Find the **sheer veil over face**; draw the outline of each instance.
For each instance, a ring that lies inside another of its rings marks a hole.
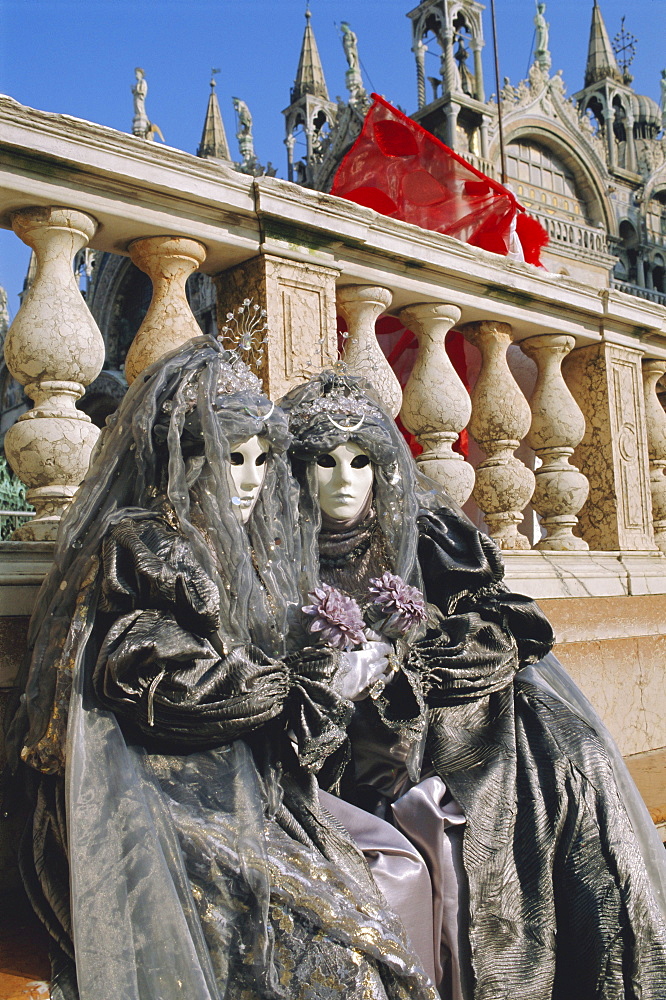
[[[45,582],[31,623],[29,641],[34,669],[28,675],[25,701],[17,716],[9,742],[14,753],[39,741],[46,731],[53,708],[58,667],[71,640],[70,623],[82,593],[96,590],[96,565],[105,535],[127,513],[163,509],[192,547],[203,569],[219,588],[222,641],[229,648],[252,641],[271,655],[282,653],[291,609],[299,603],[296,493],[285,454],[290,438],[284,414],[261,393],[259,380],[250,381],[235,372],[236,358],[211,337],[200,337],[159,361],[136,379],[100,437],[90,471],[61,524],[54,565]],[[235,514],[229,474],[233,444],[256,437],[267,448],[262,485],[245,526]],[[77,638],[75,648],[82,657],[85,645]]]
[[[320,505],[320,468],[317,463],[320,456],[332,453],[341,446],[353,447],[369,457],[373,474],[373,503],[381,528],[392,569],[407,582],[418,586],[420,579],[417,558],[417,537],[416,520],[420,501],[416,493],[416,473],[412,457],[393,419],[384,409],[365,380],[327,370],[315,379],[290,391],[280,403],[288,416],[294,440],[291,449],[294,470],[301,486],[300,503],[305,573],[311,586],[318,577],[318,536],[322,521]]]

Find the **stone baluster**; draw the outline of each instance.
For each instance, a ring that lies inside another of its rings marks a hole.
[[[666,360],[642,360],[645,397],[647,434],[653,521],[655,541],[660,550],[666,554],[666,414],[656,392],[657,384],[666,371]]]
[[[98,225],[92,217],[69,208],[37,207],[18,210],[11,217],[13,231],[34,251],[37,263],[36,276],[6,337],[5,356],[9,371],[23,386],[35,405],[6,432],[4,449],[12,469],[28,487],[27,499],[36,509],[36,517],[13,533],[14,540],[47,541],[55,539],[59,520],[86,473],[99,430],[75,404],[102,368],[105,353],[103,338],[84,301],[73,275],[72,262],[76,253],[90,241]]]
[[[528,539],[517,531],[517,526],[522,520],[522,511],[531,498],[534,489],[535,475],[513,455],[529,428],[531,416],[529,405],[514,379],[507,363],[506,353],[513,339],[513,331],[509,324],[487,320],[465,324],[459,328],[465,337],[481,351],[482,367],[472,394],[472,415],[468,429],[488,457],[476,468],[476,480],[473,496],[484,515],[491,536],[502,549],[525,549],[531,547]]]
[[[469,395],[445,351],[445,336],[460,318],[461,312],[457,306],[441,303],[423,303],[404,308],[399,315],[404,325],[416,335],[419,345],[413,369],[404,392],[401,418],[406,428],[415,435],[424,450],[416,460],[423,472],[442,485],[460,505],[468,499],[474,485],[475,477],[473,467],[451,448],[461,431],[467,424],[471,414],[471,403]]]
[[[389,289],[373,286],[350,285],[337,288],[337,308],[347,323],[349,334],[343,359],[352,373],[366,378],[373,386],[389,412],[394,418],[399,413],[402,402],[402,391],[398,380],[391,368],[378,343],[375,331],[375,320],[388,308],[393,298]]]
[[[205,260],[206,250],[202,243],[188,238],[164,236],[135,239],[128,248],[133,263],[150,277],[153,287],[151,303],[127,354],[125,365],[125,376],[130,384],[141,371],[167,353],[181,346],[194,337],[201,336],[202,332],[191,310],[186,296],[185,287],[187,279]]]
[[[536,471],[536,483],[532,503],[542,520],[542,526],[548,534],[535,545],[540,549],[569,551],[588,549],[588,544],[581,538],[573,535],[572,530],[578,523],[577,515],[588,497],[589,487],[587,478],[568,462],[585,433],[585,419],[562,377],[561,368],[562,361],[575,345],[575,338],[571,336],[544,334],[521,341],[520,348],[536,363],[538,371],[536,384],[530,402],[533,420],[526,441],[543,463]]]

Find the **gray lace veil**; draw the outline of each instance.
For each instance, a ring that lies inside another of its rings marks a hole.
[[[301,483],[301,510],[304,566],[308,579],[316,581],[319,561],[318,538],[321,525],[315,463],[317,456],[351,440],[368,452],[375,470],[375,503],[378,519],[386,540],[394,571],[417,587],[421,584],[417,557],[418,531],[416,521],[419,509],[437,513],[441,508],[466,522],[466,516],[441,487],[419,471],[394,421],[381,405],[368,382],[362,379],[333,371],[325,371],[287,394],[280,404],[288,414],[294,440],[291,447],[296,475]],[[595,732],[606,749],[661,910],[666,917],[666,857],[659,836],[613,739],[588,700],[577,687],[552,652],[538,662],[519,671],[517,677],[546,691],[563,703]],[[484,549],[499,558],[489,538],[483,538]],[[468,554],[461,552],[460,557],[463,565]]]
[[[144,749],[128,746],[113,714],[98,707],[90,683],[100,639],[96,632],[101,546],[111,527],[122,518],[164,515],[189,541],[201,565],[220,590],[221,642],[229,647],[251,642],[273,657],[283,654],[290,610],[300,603],[297,583],[299,558],[296,495],[285,454],[289,438],[285,417],[260,391],[259,382],[211,337],[200,337],[162,359],[138,377],[101,436],[90,471],[61,524],[53,568],[44,583],[30,629],[30,661],[24,696],[8,738],[15,763],[20,753],[36,769],[65,782],[72,921],[79,990],[83,1000],[103,995],[109,1000],[191,1000],[219,1000],[224,994],[224,972],[212,967],[171,818],[174,803],[167,799]],[[238,859],[245,886],[243,908],[229,906],[230,933],[242,908],[255,937],[247,943],[255,962],[258,982],[272,975],[267,927],[269,880],[263,837],[263,792],[247,746],[240,741],[198,757],[197,769],[210,770],[210,781],[175,780],[180,793],[196,797],[186,805],[192,814],[221,816],[228,847]],[[257,433],[270,444],[264,485],[246,528],[234,515],[227,474],[230,446]],[[100,926],[108,937],[99,940]]]
[[[29,633],[30,665],[22,707],[10,734],[10,743],[34,745],[46,732],[55,702],[58,672],[72,669],[71,659],[81,659],[94,616],[94,597],[90,596],[87,615],[75,615],[84,594],[95,588],[101,543],[114,523],[131,513],[139,517],[166,504],[175,527],[189,540],[203,569],[218,586],[224,645],[231,647],[251,641],[271,655],[282,654],[290,609],[299,601],[294,565],[298,563],[297,498],[285,453],[290,439],[284,414],[261,393],[259,381],[239,367],[238,359],[211,337],[200,337],[162,359],[137,378],[100,437],[89,472],[61,523],[53,565],[40,592]],[[246,530],[234,514],[227,474],[231,444],[256,434],[267,438],[270,447],[264,484]]]
[[[404,439],[391,416],[387,414],[366,380],[331,370],[326,371],[288,393],[279,403],[289,417],[290,430],[294,438],[291,449],[294,471],[301,482],[300,511],[304,566],[309,589],[319,577],[318,537],[321,524],[315,461],[318,456],[350,441],[364,449],[370,457],[374,472],[374,506],[393,571],[412,585],[420,586],[420,574],[418,565],[416,519],[419,508],[416,486],[416,469]]]

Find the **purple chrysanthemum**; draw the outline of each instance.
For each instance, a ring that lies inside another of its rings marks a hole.
[[[302,608],[303,612],[313,618],[308,626],[310,633],[319,633],[323,642],[332,647],[344,650],[349,650],[365,641],[364,623],[360,608],[355,600],[332,586],[322,583],[307,596],[314,602]]]
[[[396,637],[403,635],[414,625],[427,619],[425,600],[420,590],[405,583],[400,576],[386,572],[379,578],[371,578],[369,590],[372,600],[370,615],[374,620],[378,615],[380,620],[373,622],[373,627],[378,628],[384,635]]]

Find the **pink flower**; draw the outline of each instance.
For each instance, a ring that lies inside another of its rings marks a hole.
[[[395,638],[405,634],[411,627],[419,622],[426,620],[427,616],[425,601],[421,592],[416,588],[406,584],[400,576],[385,572],[381,578],[371,578],[369,592],[372,597],[372,603],[368,610],[372,625],[387,636]]]
[[[321,633],[321,640],[333,648],[349,650],[365,641],[364,623],[360,608],[355,600],[337,589],[322,582],[309,596],[313,603],[302,608],[303,612],[313,618],[308,627],[311,633]]]

